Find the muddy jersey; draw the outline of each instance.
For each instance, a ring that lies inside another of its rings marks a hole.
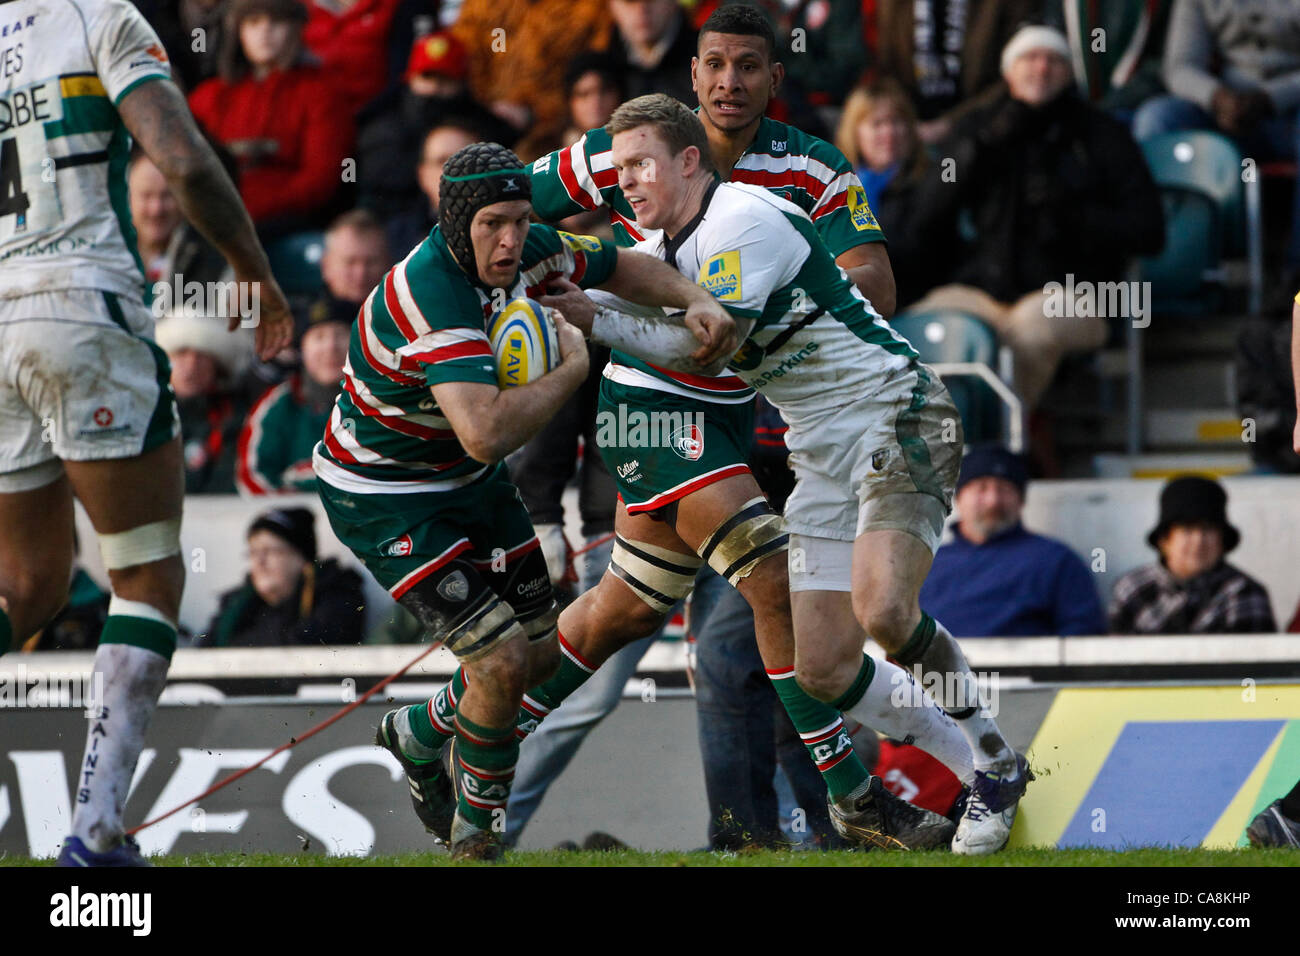
[[[0,298],[73,288],[92,288],[140,298],[144,282],[128,208],[126,174],[130,138],[117,112],[118,103],[141,83],[170,77],[168,60],[158,37],[134,5],[124,0],[11,0],[0,4]]]

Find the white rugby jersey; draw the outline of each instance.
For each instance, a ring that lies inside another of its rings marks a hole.
[[[66,288],[94,288],[139,298],[145,283],[127,202],[126,167],[131,141],[115,106],[140,83],[170,76],[167,56],[156,34],[134,5],[126,0],[3,0],[0,4],[0,298]]]
[[[705,198],[701,214],[668,244],[661,230],[649,231],[634,249],[670,261],[680,272],[705,288],[734,316],[755,320],[749,335],[728,365],[734,375],[782,409],[839,407],[873,394],[919,359],[914,349],[879,316],[835,261],[806,212],[760,186],[719,182]],[[603,373],[615,382],[697,397],[701,395],[637,362],[623,362],[618,352]]]

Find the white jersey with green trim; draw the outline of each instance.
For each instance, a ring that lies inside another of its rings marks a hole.
[[[134,5],[126,0],[9,0],[0,3],[0,298],[71,288],[94,288],[139,298],[145,284],[127,204],[126,167],[131,140],[115,108],[124,96],[141,82],[170,77],[167,56],[156,34]]]
[[[753,328],[729,364],[730,373],[763,394],[783,412],[841,407],[878,391],[920,359],[907,341],[892,329],[855,287],[827,249],[806,211],[759,186],[718,182],[705,197],[700,215],[668,242],[661,231],[650,232],[634,249],[670,261],[679,271],[710,291],[739,320],[752,320]],[[620,383],[682,394],[676,384],[613,359],[603,374]]]

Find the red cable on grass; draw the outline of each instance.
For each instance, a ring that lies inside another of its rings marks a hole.
[[[261,766],[275,756],[308,739],[337,721],[361,705],[393,681],[401,677],[421,660],[442,645],[442,641],[436,641],[405,666],[376,684],[355,701],[346,705],[330,717],[314,726],[301,735],[294,737],[251,765],[235,772],[214,784],[201,793],[171,810],[126,831],[128,835],[132,835],[163,820],[190,805],[195,803],[220,790]],[[604,543],[615,536],[611,532],[571,553],[571,558],[582,554]],[[570,559],[570,569],[572,572],[572,560]]]
[[[443,644],[438,640],[399,670],[376,684],[355,701],[346,705],[330,717],[314,726],[300,736],[294,737],[251,765],[238,771],[219,781],[198,795],[163,814],[126,831],[128,835],[132,835],[167,818],[188,806],[201,800],[225,787],[261,766],[278,754],[313,736],[355,709],[396,679],[402,676],[421,660]]]

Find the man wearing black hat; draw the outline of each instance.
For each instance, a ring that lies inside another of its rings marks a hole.
[[[313,513],[303,508],[275,509],[259,516],[248,530],[249,573],[243,585],[222,595],[216,613],[204,634],[195,642],[200,646],[236,646],[240,647],[330,644],[360,644],[363,634],[364,599],[360,575],[331,558],[318,562]]]
[[[492,859],[500,855],[505,809],[518,752],[516,723],[524,690],[548,678],[559,663],[556,626],[558,611],[539,542],[502,459],[539,430],[587,377],[589,362],[583,334],[554,312],[561,364],[529,384],[502,390],[484,321],[512,299],[541,295],[559,277],[652,306],[686,309],[685,324],[703,344],[695,358],[699,363],[722,362],[735,346],[735,325],[710,294],[661,261],[593,239],[530,223],[531,181],[515,154],[498,144],[475,143],[453,154],[444,167],[440,190],[440,224],[368,295],[352,336],[343,387],[313,461],[322,502],[335,532],[400,603],[464,663],[447,689],[425,704],[394,710],[383,717],[376,742],[393,753],[406,771],[417,815],[428,830],[451,844],[453,858]]]
[[[1132,570],[1120,578],[1114,587],[1110,610],[1111,633],[1124,634],[1267,633],[1278,631],[1265,587],[1223,559],[1238,544],[1241,534],[1226,520],[1226,492],[1216,480],[1188,474],[1171,480],[1161,493],[1159,521],[1146,540],[1160,554],[1159,562]]]
[[[992,444],[971,449],[963,461],[955,497],[958,519],[952,541],[940,547],[920,594],[920,603],[957,637],[1067,635],[1106,634],[1106,617],[1091,574],[1081,559],[1063,543],[1026,530],[1021,523],[1027,477],[1022,457]]]

